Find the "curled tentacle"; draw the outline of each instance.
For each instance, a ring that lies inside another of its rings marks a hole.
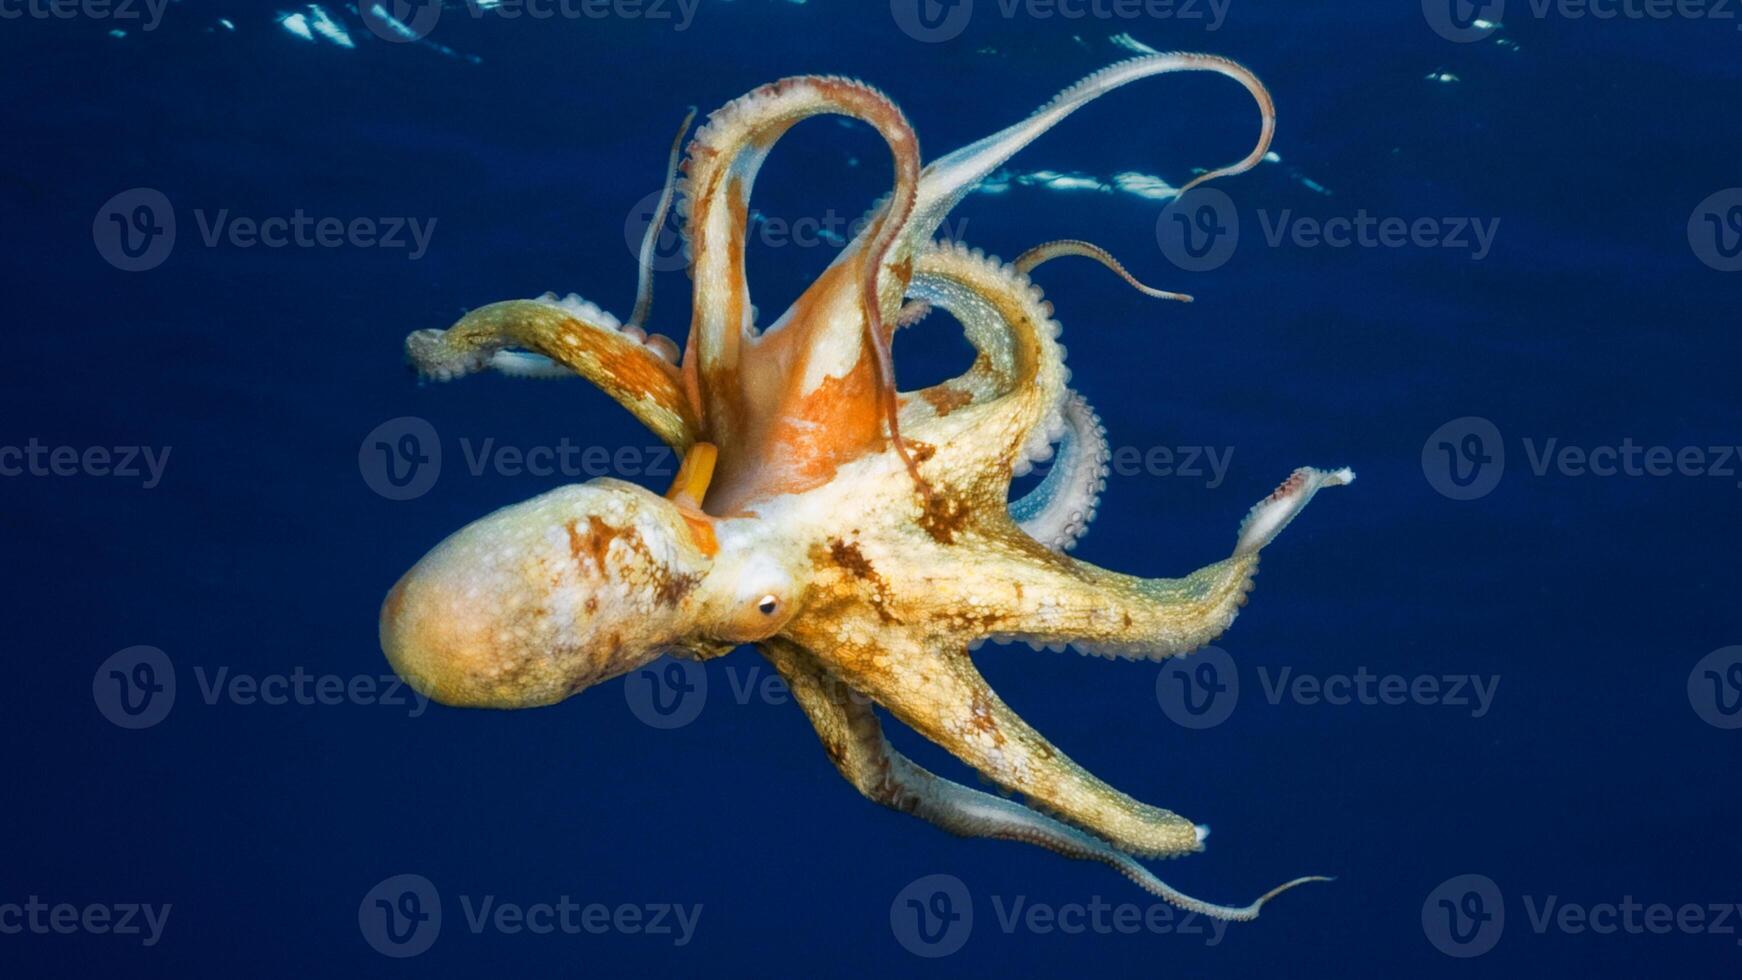
[[[1037,289],[1016,269],[955,243],[945,243],[920,255],[916,263],[913,291],[926,297],[909,302],[912,312],[929,311],[934,301],[960,318],[981,356],[967,374],[908,398],[915,411],[948,416],[960,402],[971,406],[965,418],[984,410],[994,429],[1017,417],[1024,437],[1001,444],[1015,451],[999,459],[1013,476],[1025,475],[1034,463],[1054,457],[1054,442],[1059,442],[1057,461],[1041,485],[1010,505],[1010,513],[1024,531],[1054,550],[1068,550],[1085,534],[1104,485],[1109,454],[1104,429],[1082,397],[1069,392],[1048,410],[1046,395],[1053,378],[1063,378],[1062,347],[1051,341],[1058,328]],[[924,439],[949,438],[938,431],[952,424],[946,418],[924,420]],[[980,450],[981,440],[957,435],[951,457]],[[1028,400],[1029,414],[1003,414],[989,406],[1008,405],[1006,399]],[[1028,349],[1037,357],[1025,374],[1011,354]]]
[[[1056,461],[1041,485],[1011,505],[1011,515],[1028,534],[1054,550],[1069,550],[1086,531],[1104,485],[1110,455],[1103,426],[1080,394],[1067,392],[1061,407]],[[1023,276],[1045,262],[1068,255],[1093,259],[1151,297],[1191,301],[1191,296],[1150,288],[1131,275],[1109,252],[1089,242],[1062,239],[1031,248],[1011,263],[1009,269]],[[916,298],[905,305],[897,325],[903,327],[919,322],[931,312],[931,302]],[[1050,457],[1054,451],[1050,443],[1013,462],[1013,475],[1026,476],[1032,463]],[[915,276],[929,283],[935,259],[928,262],[929,253],[922,255]],[[1009,328],[1012,321],[999,319],[999,323]],[[1056,429],[1048,429],[1049,440]]]
[[[637,300],[627,324],[644,328],[650,314],[653,295],[653,262],[658,241],[674,196],[678,175],[677,171],[683,140],[698,110],[691,105],[673,140],[668,158],[665,183],[640,247],[638,261]]]
[[[1135,80],[1161,74],[1184,71],[1209,71],[1229,77],[1242,85],[1255,99],[1261,111],[1261,131],[1254,149],[1238,162],[1203,173],[1182,186],[1179,194],[1212,179],[1241,173],[1256,165],[1268,151],[1275,125],[1274,105],[1267,90],[1252,72],[1232,60],[1210,55],[1174,52],[1141,57],[1114,64],[1077,82],[1022,122],[930,163],[922,175],[914,217],[906,233],[908,246],[918,248],[931,237],[947,215],[971,189],[1006,160],[1077,109],[1106,93]]]
[[[1012,263],[1013,268],[1027,275],[1035,267],[1060,257],[1074,256],[1092,259],[1112,271],[1135,289],[1153,298],[1190,302],[1194,301],[1191,295],[1152,288],[1137,279],[1105,249],[1085,241],[1065,239],[1040,244],[1019,255]]]
[[[1103,862],[1121,872],[1145,891],[1180,908],[1218,919],[1248,921],[1257,917],[1263,905],[1278,894],[1302,883],[1331,880],[1319,876],[1298,878],[1276,888],[1244,907],[1216,905],[1192,898],[1166,884],[1134,858],[1091,835],[1013,801],[972,789],[935,775],[891,748],[873,711],[810,653],[792,644],[774,639],[760,648],[785,679],[841,774],[870,800],[912,814],[960,837],[985,837],[1026,842],[1070,858]]]
[[[1105,482],[1110,455],[1104,427],[1080,394],[1066,391],[1056,426],[1049,424],[1045,446],[1025,445],[1025,452],[1012,462],[1013,476],[1027,475],[1033,463],[1054,456],[1052,441],[1057,440],[1056,460],[1041,485],[1010,505],[1010,513],[1026,533],[1055,550],[1069,550],[1086,532]],[[1099,260],[1149,295],[1176,296],[1148,288],[1129,275],[1108,253],[1088,243],[1061,240],[1028,250],[1008,268],[1019,275],[1051,259],[1066,255],[1082,255]],[[997,330],[1032,321],[1019,315],[1009,319],[994,315],[989,319],[977,318],[973,338],[981,350],[990,347]],[[945,275],[941,267],[949,262],[944,247],[921,255],[915,272],[925,288]],[[933,309],[928,299],[911,299],[904,307],[896,326],[905,327],[923,320]],[[947,405],[948,396],[934,392],[933,407]],[[999,347],[1012,347],[1022,340],[1009,335]],[[1010,290],[1017,289],[1017,280],[1011,275],[1003,285]],[[957,308],[967,308],[967,303],[957,303]]]
[[[1054,463],[1040,485],[1009,505],[1010,516],[1032,537],[1055,550],[1068,550],[1082,538],[1094,516],[1100,493],[1104,489],[1110,455],[1104,427],[1080,394],[1067,391],[1056,422],[1046,422],[1046,442],[1026,441],[1010,464],[1012,476],[1026,476],[1035,463],[1053,457]],[[961,386],[963,379],[920,392],[915,398],[928,399],[933,411],[948,410],[954,398],[972,399]],[[912,300],[904,309],[902,327],[924,318],[933,309],[927,300]],[[917,276],[927,276],[923,265]]]
[[[1009,506],[1010,514],[1024,532],[1053,551],[1067,551],[1080,541],[1094,519],[1101,492],[1105,489],[1110,453],[1105,428],[1085,399],[1075,391],[1066,394],[1061,412],[1065,427],[1052,467],[1039,485]]]
[[[1063,364],[1064,348],[1055,341],[1060,329],[1038,287],[1008,265],[958,243],[944,242],[917,255],[909,295],[955,316],[978,355],[973,365],[959,377],[905,397],[904,410],[918,440],[941,448],[938,455],[957,471],[1002,474],[1002,483],[990,488],[1002,503],[1010,474],[1024,463],[1049,457],[1052,443],[1063,433],[1059,410],[1068,374]]]
[[[1042,484],[1011,505],[1011,514],[1025,532],[1055,551],[1070,550],[1081,538],[1094,518],[1100,494],[1104,490],[1110,453],[1104,426],[1080,394],[1068,391],[1062,410],[1065,432],[1057,448],[1057,458]],[[1011,264],[1016,271],[1027,274],[1040,265],[1059,257],[1074,256],[1089,258],[1109,269],[1137,290],[1153,298],[1192,302],[1190,295],[1151,288],[1134,277],[1109,252],[1089,242],[1069,239],[1043,243],[1023,252]],[[1015,475],[1026,475],[1028,463],[1019,463]]]
[[[588,379],[610,395],[671,446],[682,452],[696,439],[700,428],[676,367],[646,345],[644,333],[622,329],[613,315],[572,295],[562,300],[549,293],[537,300],[512,300],[474,309],[448,330],[419,330],[406,337],[406,354],[422,376],[442,382],[490,368],[531,376],[552,376],[556,366]],[[511,355],[513,349],[527,351],[543,360]]]

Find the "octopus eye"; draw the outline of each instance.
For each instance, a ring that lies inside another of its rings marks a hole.
[[[767,594],[758,601],[757,608],[763,615],[770,616],[775,613],[779,605],[777,597],[772,594]]]

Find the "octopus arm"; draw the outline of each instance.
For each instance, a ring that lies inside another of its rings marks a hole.
[[[1233,556],[1179,578],[1143,578],[1118,573],[1035,549],[1028,539],[994,534],[962,542],[962,547],[979,552],[966,561],[976,572],[973,582],[959,582],[940,602],[979,602],[989,613],[980,619],[980,639],[1015,640],[1061,649],[1069,643],[1082,652],[1111,657],[1155,659],[1194,651],[1226,631],[1246,601],[1258,569],[1259,553],[1307,504],[1319,489],[1351,483],[1354,472],[1301,468],[1252,509],[1242,526]]]
[[[1105,487],[1111,453],[1104,425],[1080,392],[1066,391],[1060,411],[1063,432],[1056,445],[1056,458],[1040,485],[1010,505],[1010,513],[1023,532],[1055,551],[1070,550],[1087,532]],[[1010,263],[1014,272],[1026,275],[1042,264],[1065,256],[1089,258],[1118,275],[1124,282],[1151,298],[1192,302],[1190,295],[1152,288],[1137,279],[1107,250],[1086,241],[1067,239],[1040,244],[1023,253]],[[1016,476],[1027,475],[1031,462],[1019,461],[1013,469]]]
[[[550,377],[571,373],[588,379],[616,400],[665,442],[682,453],[698,438],[697,413],[678,371],[663,348],[636,328],[621,328],[613,316],[573,296],[560,300],[550,293],[539,299],[498,302],[472,311],[447,330],[419,330],[406,339],[407,357],[424,378],[445,381],[488,369],[521,376]]]
[[[1263,904],[1280,892],[1305,882],[1329,880],[1317,877],[1300,878],[1280,886],[1246,906],[1223,906],[1193,898],[1168,885],[1132,856],[1091,835],[1009,799],[978,791],[936,775],[892,749],[872,708],[809,653],[798,646],[776,639],[761,645],[761,651],[783,676],[840,774],[865,797],[884,806],[919,817],[952,834],[1027,842],[1072,859],[1104,862],[1153,895],[1181,908],[1219,919],[1246,921],[1256,918]]]
[[[671,145],[666,170],[666,179],[651,216],[638,252],[637,299],[628,323],[638,328],[644,327],[650,317],[653,298],[654,265],[657,249],[676,190],[683,137],[687,133],[697,110],[692,106],[688,110]]]
[[[1061,257],[1078,257],[1090,259],[1112,272],[1137,291],[1152,298],[1192,303],[1194,298],[1188,294],[1164,290],[1149,286],[1136,278],[1106,249],[1083,240],[1065,239],[1043,243],[1033,247],[1018,256],[1011,264],[1019,272],[1027,274],[1040,265]]]
[[[1006,790],[1026,795],[1028,802],[1103,839],[1120,851],[1144,857],[1174,857],[1202,850],[1202,833],[1192,822],[1172,812],[1136,800],[1093,776],[1032,728],[998,697],[972,663],[964,645],[946,637],[920,637],[898,629],[874,634],[788,634],[787,638],[811,651],[838,676],[889,710],[897,719]]]
[[[1211,55],[1175,52],[1146,56],[1111,65],[1071,86],[1023,121],[932,162],[922,171],[915,211],[904,236],[913,245],[928,240],[950,212],[973,187],[1004,162],[1076,110],[1104,94],[1133,81],[1157,75],[1183,71],[1207,71],[1223,75],[1240,83],[1255,98],[1261,113],[1261,131],[1255,148],[1240,161],[1199,175],[1180,189],[1180,194],[1195,185],[1215,178],[1240,173],[1256,165],[1268,150],[1275,124],[1274,106],[1268,91],[1251,71],[1231,60]]]
[[[1057,444],[1053,464],[1039,485],[1009,506],[1010,515],[1024,533],[1054,551],[1070,550],[1087,532],[1106,484],[1110,451],[1105,428],[1094,411],[1078,392],[1067,392],[1061,415],[1064,423],[1064,434]],[[1029,463],[1021,463],[1015,472],[1022,476]]]
[[[1000,491],[1006,490],[1010,473],[1035,460],[1049,458],[1052,443],[1064,433],[1059,412],[1068,374],[1063,365],[1064,349],[1055,341],[1061,330],[1040,290],[1026,276],[996,258],[955,243],[942,243],[919,254],[909,293],[926,308],[937,307],[956,317],[978,356],[967,372],[947,382],[904,396],[903,419],[917,440],[941,447],[929,466],[944,482],[959,483],[962,474],[1000,472],[1005,476]]]
[[[1112,271],[1131,286],[1149,297],[1190,301],[1190,296],[1152,288],[1133,277],[1107,250],[1081,240],[1059,240],[1032,247],[1006,267],[984,258],[976,269],[973,254],[943,246],[923,252],[916,267],[915,288],[948,304],[967,325],[970,339],[987,359],[975,366],[995,364],[1000,351],[1027,346],[1062,364],[1062,347],[1048,342],[1056,327],[1024,278],[1040,265],[1067,255],[1088,258]],[[1025,476],[1036,462],[1055,459],[1041,485],[1010,505],[1010,514],[1025,533],[1055,551],[1069,550],[1086,534],[1105,486],[1110,452],[1104,426],[1080,393],[1066,390],[1055,419],[1047,421],[1045,444],[1025,440],[1024,453],[1011,462],[1013,476]],[[935,407],[950,405],[953,399],[966,398],[970,375],[917,394]],[[898,327],[913,326],[931,313],[932,301],[914,298],[903,308]],[[1038,368],[1020,380],[1005,370],[995,391],[1005,395],[1043,376]],[[1022,336],[1020,330],[1049,336]]]

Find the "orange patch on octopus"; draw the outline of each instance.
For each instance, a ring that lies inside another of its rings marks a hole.
[[[974,399],[971,393],[945,385],[939,385],[921,390],[920,394],[933,408],[939,417],[947,416],[956,409],[969,403]]]

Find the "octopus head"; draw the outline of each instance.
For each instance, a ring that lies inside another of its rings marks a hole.
[[[490,515],[456,532],[420,560],[389,592],[380,614],[380,643],[393,668],[421,693],[448,705],[508,708],[553,704],[597,682],[635,670],[673,647],[707,655],[730,649],[731,637],[713,637],[700,623],[720,605],[700,588],[715,569],[712,540],[704,540],[678,506],[642,488],[616,480],[565,487]],[[779,592],[768,584],[763,595]]]

